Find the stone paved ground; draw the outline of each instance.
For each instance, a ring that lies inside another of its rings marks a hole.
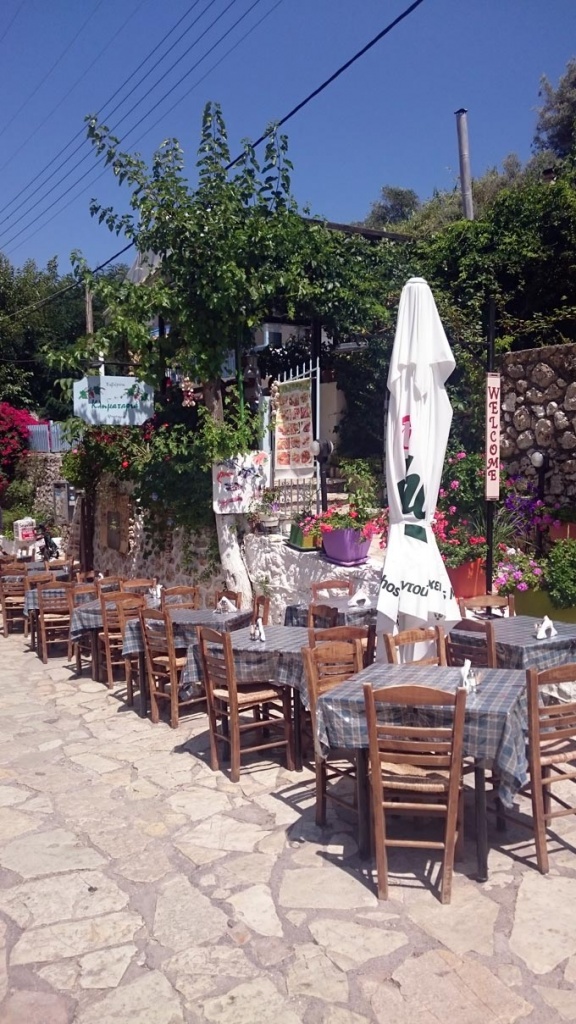
[[[270,762],[257,762],[236,786],[206,766],[206,721],[199,715],[173,732],[164,724],[153,726],[123,706],[121,690],[113,694],[86,678],[76,681],[63,659],[53,658],[44,668],[19,635],[0,642],[0,1024],[213,1024],[438,1024],[505,1024],[520,1020],[529,1024],[576,1020],[576,850],[555,842],[550,875],[542,878],[526,859],[533,853],[527,833],[509,833],[506,846],[490,854],[491,882],[481,887],[473,881],[474,846],[467,842],[467,858],[457,869],[452,906],[442,907],[429,887],[423,856],[396,857],[392,900],[378,905],[370,877],[357,859],[352,826],[335,818],[323,834],[313,826],[312,774],[290,774]],[[567,821],[564,840],[576,839],[576,822]]]

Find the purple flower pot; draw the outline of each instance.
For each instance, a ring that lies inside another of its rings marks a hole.
[[[360,531],[349,528],[347,529],[337,529],[322,534],[324,552],[331,561],[345,566],[366,562],[371,541],[363,538]]]

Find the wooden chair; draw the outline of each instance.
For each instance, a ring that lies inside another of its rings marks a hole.
[[[226,589],[220,591],[216,591],[215,598],[215,605],[217,606],[220,600],[225,597],[228,600],[235,605],[236,609],[241,610],[242,596],[240,592],[236,592]]]
[[[348,642],[342,641],[316,644],[312,647],[302,648],[302,653],[308,688],[308,696],[312,726],[313,736],[317,736],[317,705],[319,697],[360,671],[363,666],[363,653],[361,641],[356,639]],[[315,741],[315,770],[316,824],[323,827],[326,823],[326,806],[328,798],[337,805],[356,812],[356,789],[351,801],[346,800],[336,791],[336,787],[329,785],[334,780],[353,779],[356,771],[354,755],[349,751],[330,750],[324,758],[319,751]]]
[[[549,872],[549,864],[546,833],[549,825],[554,819],[576,814],[576,807],[567,803],[565,797],[552,792],[552,787],[556,784],[576,779],[576,702],[542,705],[541,700],[541,686],[576,681],[576,664],[572,663],[539,672],[534,669],[527,669],[528,711],[529,733],[528,747],[530,779],[529,792],[531,797],[538,869],[544,874]],[[560,809],[552,810],[552,800]]]
[[[96,570],[90,570],[88,571],[76,571],[75,582],[79,584],[91,583],[95,583],[98,578],[98,574]]]
[[[119,610],[119,605],[125,603],[131,606],[136,600],[142,608],[145,599],[139,595],[125,594],[114,591],[100,593],[100,599],[102,611],[103,629],[98,635],[98,643],[104,650],[106,665],[106,684],[109,689],[113,688],[114,682],[113,670],[115,665],[124,665],[124,658],[122,654],[123,636]]]
[[[118,618],[123,642],[125,637],[127,622],[132,619],[139,619],[141,609],[145,606],[143,595],[137,593],[129,595],[132,599],[128,601],[121,601],[117,603]],[[138,688],[142,689],[142,681],[139,677],[138,670],[138,655],[123,655],[124,664],[128,706],[134,706],[134,677],[138,677]]]
[[[170,726],[174,729],[178,728],[180,709],[206,703],[205,694],[182,699],[179,692],[181,672],[186,663],[186,655],[177,656],[174,639],[173,626],[170,615],[165,612],[141,608],[140,613],[140,621],[145,649],[151,713],[151,720],[155,725],[160,721],[159,701],[170,705]]]
[[[99,599],[97,589],[94,583],[74,583],[68,592],[70,617],[77,606],[87,601]],[[75,655],[76,669],[79,676],[82,671],[82,656],[91,661],[92,651],[92,646],[89,634],[83,634],[80,640],[71,645],[68,656],[70,660]]]
[[[347,580],[342,580],[334,578],[322,580],[316,583],[312,583],[310,588],[312,596],[312,602],[316,603],[321,592],[333,593],[340,591],[342,596],[352,596],[356,588],[356,581],[351,579]]]
[[[56,590],[54,580],[39,584],[37,588],[38,598],[38,627],[42,660],[45,665],[48,659],[48,645],[66,643],[68,648],[68,658],[71,659],[70,629],[70,608],[69,591],[73,584],[58,581]]]
[[[170,605],[176,605],[191,609],[200,609],[200,595],[199,588],[194,586],[183,586],[164,588],[161,593],[161,610],[165,610]]]
[[[150,589],[156,586],[156,580],[152,578],[139,578],[135,579],[121,580],[120,587],[121,592],[139,595],[144,595],[148,593]]]
[[[25,567],[24,581],[25,595],[27,595],[31,590],[35,590],[39,584],[52,583],[53,587],[57,585],[54,581],[54,577],[49,571],[29,571],[29,566]],[[37,612],[31,611],[28,615],[28,622],[30,634],[31,649],[36,650],[36,636],[38,617]]]
[[[24,615],[25,583],[22,565],[17,563],[6,563],[0,574],[0,601],[2,610],[3,630],[4,637],[9,636],[14,620],[22,619],[24,627],[24,636],[28,637],[28,618]],[[19,578],[13,580],[15,576]]]
[[[439,665],[443,666],[447,665],[446,654],[446,643],[444,629],[437,627],[417,628],[400,632],[394,635],[390,634],[383,634],[384,646],[388,664],[397,664]],[[400,659],[400,655],[403,648],[414,645],[420,643],[434,644],[434,653],[421,658],[408,661]]]
[[[252,624],[255,624],[260,617],[264,626],[268,625],[269,621],[270,605],[270,598],[263,595],[254,596],[253,603],[252,619],[251,620]]]
[[[352,626],[345,625],[322,629],[309,628],[309,647],[314,648],[317,643],[334,642],[352,642],[360,639],[363,651],[363,666],[367,667],[374,662],[376,638],[376,625],[372,623],[368,625]]]
[[[487,614],[494,609],[500,609],[503,615],[507,609],[509,616],[515,616],[515,600],[514,595],[500,596],[493,594],[487,594],[468,598],[462,598],[458,599],[460,614],[463,620],[466,618],[466,611],[470,611],[474,612],[479,610]]]
[[[373,690],[369,683],[363,686],[369,737],[369,757],[379,899],[388,899],[388,875],[387,848],[392,847],[442,850],[443,856],[441,903],[450,903],[454,857],[462,848],[463,800],[462,767],[463,733],[467,691],[460,687],[455,694],[430,687],[410,684]],[[389,837],[387,830],[387,817],[400,814],[432,816],[439,815],[445,818],[444,838],[440,841]],[[419,725],[414,709],[453,708],[453,717],[450,726]],[[389,724],[382,721],[382,706],[402,710],[402,724]]]
[[[275,687],[267,682],[237,683],[230,633],[219,633],[207,627],[199,627],[198,632],[203,679],[206,691],[210,731],[211,768],[214,772],[220,768],[218,744],[228,745],[230,753],[230,776],[232,782],[238,782],[240,777],[241,758],[243,754],[284,747],[287,770],[294,771],[293,736],[291,709],[291,693],[289,687]],[[242,738],[250,733],[262,734],[261,741],[242,746]],[[242,716],[244,712],[252,713],[245,720]],[[218,730],[219,719],[222,726]]]
[[[99,596],[103,593],[109,593],[120,592],[121,588],[121,584],[123,581],[123,577],[116,577],[106,576],[95,580],[95,582]]]
[[[453,631],[446,637],[446,663],[450,666],[463,666],[465,659],[469,659],[473,667],[484,667],[497,668],[497,660],[494,627],[491,621],[478,621],[470,619],[464,619],[453,627]],[[455,636],[455,630],[460,634],[468,634],[471,636]]]
[[[338,609],[325,604],[317,604],[311,603],[308,609],[307,626],[314,629],[321,628],[333,628],[337,626],[338,614]]]

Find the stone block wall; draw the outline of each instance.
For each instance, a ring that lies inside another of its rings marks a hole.
[[[534,478],[537,472],[529,459],[538,450],[549,459],[545,477],[545,493],[567,505],[576,505],[576,344],[567,344],[509,353],[504,356],[501,367],[502,381],[502,422],[501,455],[508,472]]]
[[[53,508],[53,483],[62,480],[62,453],[51,453],[31,452],[26,456],[25,465],[26,478],[34,485],[36,496],[36,504],[47,510]]]

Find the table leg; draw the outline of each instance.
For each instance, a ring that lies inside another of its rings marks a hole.
[[[294,741],[294,753],[295,771],[301,772],[303,768],[302,747],[302,704],[299,689],[293,688],[293,719]]]
[[[477,759],[474,766],[475,788],[475,808],[477,855],[477,881],[482,882],[488,881],[488,845],[485,776],[485,766],[483,760]]]
[[[357,797],[358,829],[358,844],[360,857],[365,860],[371,855],[370,817],[370,801],[368,759],[368,751],[364,748],[357,748],[356,753],[356,775]]]
[[[141,718],[147,718],[148,702],[148,690],[147,669],[145,651],[140,651],[138,655],[139,692],[139,712]]]
[[[100,664],[100,651],[98,639],[98,631],[94,629],[90,631],[91,659],[91,667],[92,679],[96,681],[101,681]]]

